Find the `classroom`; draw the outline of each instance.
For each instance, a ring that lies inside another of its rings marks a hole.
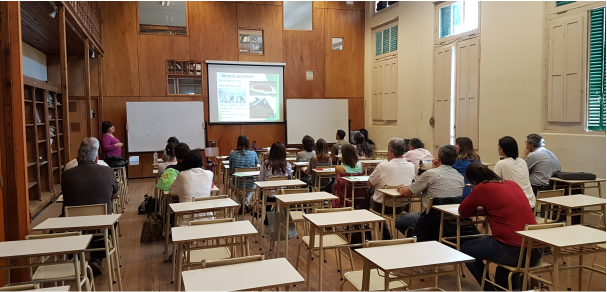
[[[270,290],[329,291],[414,290],[437,291],[606,291],[606,184],[607,172],[606,1],[462,1],[0,1],[0,65],[2,69],[0,131],[0,291],[251,291]]]

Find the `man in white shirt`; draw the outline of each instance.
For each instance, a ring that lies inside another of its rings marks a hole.
[[[81,143],[80,147],[90,145],[94,146],[97,149],[99,149],[99,142],[96,138],[92,137],[86,137]],[[70,161],[64,166],[64,171],[75,167],[79,165],[77,159],[74,159]],[[97,163],[98,165],[105,166],[109,167],[109,166],[106,162],[102,160],[98,160]]]
[[[419,165],[420,161],[427,160],[433,160],[433,155],[427,150],[423,148],[423,144],[421,140],[417,138],[412,138],[409,142],[409,151],[404,154],[404,158],[408,161],[414,164],[415,168],[415,179],[419,178],[418,173]]]

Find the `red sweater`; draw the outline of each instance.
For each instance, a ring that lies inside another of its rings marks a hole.
[[[524,192],[516,182],[507,180],[502,183],[496,182],[482,183],[473,188],[472,193],[459,205],[459,215],[467,217],[471,217],[476,215],[477,207],[483,207],[489,222],[492,232],[493,238],[503,244],[520,247],[522,243],[522,237],[514,232],[524,230],[526,225],[535,225],[536,221],[530,208],[528,200]]]

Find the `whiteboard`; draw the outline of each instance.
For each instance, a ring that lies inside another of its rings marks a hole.
[[[128,152],[142,152],[161,151],[165,149],[168,138],[174,136],[178,138],[180,142],[187,143],[191,149],[204,149],[205,145],[204,116],[204,107],[203,102],[126,102],[127,116],[127,120]]]
[[[323,138],[328,143],[334,143],[338,141],[335,139],[337,130],[341,129],[348,133],[349,129],[348,106],[348,99],[286,99],[287,109],[287,144],[301,144],[303,136],[308,135],[312,136],[316,140]]]

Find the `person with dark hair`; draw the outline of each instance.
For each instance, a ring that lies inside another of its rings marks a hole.
[[[175,145],[179,143],[179,140],[175,137],[171,137],[167,140],[167,144],[173,144]],[[162,158],[163,162],[167,162],[171,160],[171,157],[167,154],[166,150],[166,146],[164,151],[163,156]],[[159,170],[159,175],[163,174],[162,173],[161,174]]]
[[[189,145],[185,143],[178,143],[178,144],[174,146],[174,151],[177,163],[173,165],[167,165],[166,169],[165,170],[169,168],[175,169],[178,171],[182,171],[183,167],[182,162],[187,152],[190,151]]]
[[[168,166],[173,165],[177,165],[178,162],[175,154],[175,150],[176,144],[170,143],[168,143],[165,148],[164,152],[165,154],[165,158],[163,158],[163,162],[158,165],[158,174],[159,178],[164,172],[167,168]]]
[[[419,178],[418,172],[421,161],[426,160],[434,160],[433,155],[427,150],[423,148],[423,144],[421,140],[417,138],[412,138],[409,142],[409,151],[404,154],[404,158],[408,161],[414,164],[415,168],[415,179]]]
[[[464,178],[464,184],[470,184],[466,179],[465,174],[466,169],[470,164],[475,163],[481,163],[479,155],[475,152],[473,147],[473,143],[471,139],[467,137],[458,137],[455,141],[455,146],[458,151],[458,158],[452,167],[458,171]],[[462,196],[466,198],[472,190],[469,186],[465,186]]]
[[[176,137],[172,136],[174,137],[170,137],[167,141],[167,144],[175,144],[175,145],[179,143],[179,141]]]
[[[363,134],[365,139],[369,145],[370,145],[372,149],[376,146],[374,142],[368,138],[368,131],[366,129],[362,128],[359,132]]]
[[[494,167],[495,173],[504,180],[510,180],[515,182],[522,188],[528,199],[530,207],[533,209],[536,201],[529,179],[529,175],[526,162],[522,159],[518,157],[518,146],[516,140],[512,137],[506,136],[499,139],[498,150],[499,154],[503,159],[497,162]]]
[[[421,196],[422,202],[422,211],[425,212],[427,207],[428,201],[436,197],[461,197],[464,187],[464,178],[452,166],[456,161],[459,153],[454,145],[442,145],[439,149],[438,158],[433,160],[432,165],[433,168],[426,171],[408,187],[403,184],[398,187],[399,193],[406,197]],[[403,216],[397,217],[395,223],[397,229],[404,234],[409,227],[414,228],[419,218],[421,213],[411,212]]]
[[[357,150],[357,154],[359,158],[372,158],[373,153],[372,152],[371,146],[366,140],[363,134],[359,132],[354,135],[354,140]]]
[[[362,166],[357,155],[355,146],[351,144],[345,144],[342,148],[342,164],[336,166],[335,169],[336,176],[334,186],[333,195],[337,196],[340,200],[332,200],[332,208],[337,208],[345,206],[344,204],[345,190],[345,182],[341,177],[348,176],[360,176],[365,174],[362,171]],[[365,197],[366,191],[362,189],[356,189],[354,197],[361,199]]]
[[[114,136],[115,131],[115,127],[111,121],[104,121],[102,124],[102,135],[100,138],[101,151],[99,159],[104,159],[108,156],[121,156],[121,148],[124,144],[120,142],[120,140]]]
[[[328,166],[332,165],[332,160],[328,152],[328,147],[326,141],[321,138],[316,141],[316,155],[310,159],[306,172],[310,178],[308,182],[310,185],[314,186],[316,182],[315,178],[312,170],[319,166]]]
[[[337,161],[337,157],[340,153],[340,148],[349,143],[348,141],[344,140],[346,135],[345,131],[340,129],[336,131],[336,138],[337,142],[332,146],[331,151],[331,155],[332,161]]]
[[[270,149],[268,158],[262,161],[259,174],[258,181],[266,181],[269,177],[274,177],[291,176],[291,165],[286,159],[286,148],[284,144],[280,142],[275,142]]]
[[[545,143],[543,138],[537,134],[531,134],[527,136],[525,151],[521,158],[526,162],[528,168],[530,184],[535,195],[539,190],[549,190],[549,179],[552,175],[554,173],[561,170],[560,162],[554,153],[545,148]]]
[[[179,196],[179,202],[192,202],[193,197],[194,198],[210,197],[213,186],[213,172],[203,169],[203,161],[202,156],[199,151],[191,150],[186,152],[182,161],[182,171],[180,171],[170,188],[170,194]]]
[[[307,162],[313,157],[317,154],[314,150],[314,140],[311,136],[307,135],[305,135],[302,140],[303,148],[304,146],[304,151],[301,151],[297,153],[296,157],[296,161],[301,162]]]
[[[256,152],[250,149],[249,139],[247,135],[242,135],[238,137],[237,144],[237,148],[231,151],[228,158],[230,163],[230,173],[233,174],[236,168],[252,168],[256,167],[259,163],[259,158]],[[245,196],[244,204],[247,212],[251,209],[250,202],[253,192],[248,192]],[[254,182],[248,182],[244,187],[248,189],[251,189],[255,187]],[[242,189],[243,185],[242,185],[237,186]]]
[[[488,219],[490,228],[493,236],[465,241],[461,246],[461,252],[475,258],[476,262],[466,263],[466,265],[479,284],[481,283],[483,271],[485,267],[484,260],[499,264],[511,266],[517,266],[522,242],[522,237],[514,232],[524,230],[526,225],[535,225],[536,221],[532,212],[520,211],[528,208],[528,201],[526,195],[518,184],[512,181],[504,180],[497,174],[482,164],[474,163],[467,167],[466,172],[467,179],[474,187],[469,195],[459,206],[459,214],[463,217],[472,217],[478,215],[478,208],[483,207],[484,215]],[[503,287],[507,287],[506,279],[509,271],[498,266],[495,273],[495,277],[497,284]],[[537,248],[531,251],[530,265],[534,266],[538,264],[542,256],[541,252]],[[485,287],[481,287],[483,291],[491,291],[496,289],[491,283],[485,283]],[[512,276],[513,280],[521,278],[516,274]],[[521,290],[519,285],[512,285]]]

